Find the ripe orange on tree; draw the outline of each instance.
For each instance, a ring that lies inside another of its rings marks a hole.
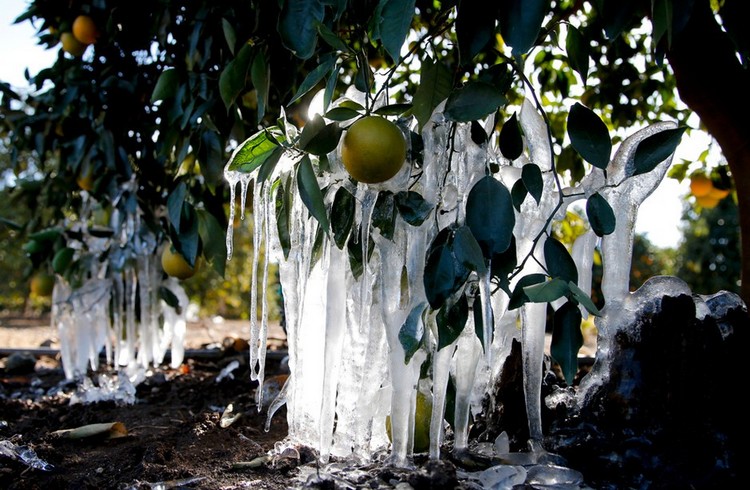
[[[39,271],[31,278],[30,285],[30,291],[33,296],[40,297],[47,297],[51,296],[54,287],[55,281],[54,275],[43,271]]]
[[[82,43],[70,32],[66,31],[61,34],[60,39],[62,46],[63,51],[64,51],[75,57],[79,57],[82,56],[86,49],[87,45]]]
[[[403,134],[394,123],[382,117],[370,115],[362,118],[354,122],[348,129],[344,137],[341,152],[342,163],[350,175],[356,180],[363,183],[379,183],[388,180],[397,174],[404,164],[406,153],[406,142]]]
[[[86,15],[79,15],[74,21],[72,25],[72,33],[79,42],[85,45],[89,45],[95,43],[99,34],[95,24],[92,18]]]
[[[183,280],[192,277],[199,268],[200,267],[199,258],[196,257],[195,266],[191,267],[185,258],[170,245],[164,247],[161,258],[161,262],[164,272],[173,277]]]

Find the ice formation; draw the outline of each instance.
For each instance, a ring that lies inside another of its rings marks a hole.
[[[509,310],[510,297],[502,290],[492,291],[489,272],[472,271],[459,291],[446,300],[448,304],[469,298],[468,320],[448,345],[439,345],[437,312],[429,306],[425,286],[425,264],[432,242],[445,230],[458,230],[466,221],[467,195],[483,179],[495,179],[509,189],[522,177],[523,166],[532,162],[541,169],[543,190],[538,202],[528,194],[516,212],[513,233],[519,265],[510,277],[511,292],[527,274],[547,274],[544,250],[553,219],[563,218],[568,204],[601,191],[617,211],[617,232],[602,245],[608,300],[616,301],[628,289],[629,256],[637,207],[662,178],[670,159],[663,161],[657,171],[634,178],[627,174],[634,148],[644,137],[674,125],[666,123],[643,130],[624,142],[606,174],[598,169],[577,188],[562,190],[554,174],[553,153],[545,121],[529,101],[524,102],[520,115],[526,152],[515,161],[508,161],[490,145],[473,142],[469,124],[448,121],[439,107],[421,132],[424,148],[419,170],[409,161],[394,179],[379,185],[356,184],[348,178],[335,151],[328,155],[329,170],[316,177],[330,211],[340,190],[354,196],[355,218],[348,244],[340,250],[327,230],[321,230],[304,203],[297,168],[300,156],[287,151],[265,181],[257,176],[265,167],[247,173],[225,167],[225,175],[233,196],[227,240],[230,251],[237,187],[244,213],[245,192],[251,192],[255,229],[254,249],[266,255],[253,260],[252,269],[250,364],[253,378],[263,383],[268,315],[265,294],[269,262],[278,262],[283,291],[288,340],[290,376],[279,397],[272,403],[270,412],[286,401],[289,429],[288,442],[315,447],[324,462],[332,455],[366,460],[376,451],[390,446],[390,462],[401,467],[411,465],[417,391],[432,399],[429,457],[436,459],[440,456],[448,384],[452,380],[455,391],[454,451],[467,449],[470,411],[479,409],[487,384],[497,379],[513,338],[521,339],[531,450],[541,449],[542,434],[540,396],[547,303],[526,303],[520,308]],[[428,217],[419,224],[407,224],[399,213],[391,236],[385,236],[373,217],[381,191],[399,192],[407,190],[419,193],[432,209]],[[578,285],[585,291],[590,291],[592,256],[598,237],[589,232],[574,245],[573,256],[579,268]],[[539,477],[539,482],[576,478],[554,468]],[[482,479],[525,479],[525,475],[501,475],[494,471],[478,477]],[[406,353],[403,335],[420,343],[418,348]],[[349,260],[353,246],[362,260],[361,271]],[[288,230],[286,252],[276,231]],[[482,341],[477,333],[476,321],[482,321]],[[258,274],[262,274],[261,298],[258,298]],[[499,165],[499,173],[490,174],[491,165]],[[391,434],[385,432],[388,417]]]
[[[106,364],[123,371],[122,390],[127,384],[140,382],[149,367],[161,364],[169,351],[171,367],[176,368],[182,363],[188,298],[178,281],[174,278],[162,279],[156,236],[141,222],[138,210],[123,212],[116,208],[108,224],[114,232],[110,238],[90,233],[88,222],[95,203],[92,198],[86,196],[80,218],[69,226],[83,237],[80,243],[69,242],[69,246],[76,246],[74,259],[89,266],[80,285],[71,285],[59,274],[53,291],[51,323],[58,330],[63,368],[67,379],[83,380],[90,369],[96,371],[100,366],[100,356],[104,354]],[[180,307],[175,308],[160,299],[159,288],[165,288],[177,298]],[[135,181],[123,185],[120,199],[125,200],[133,192]],[[102,388],[102,397],[110,396],[111,382]],[[90,260],[105,254],[108,249],[107,260]],[[96,386],[89,381],[89,391],[96,391]]]

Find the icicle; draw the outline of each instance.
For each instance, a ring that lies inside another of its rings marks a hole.
[[[451,362],[455,348],[454,346],[448,346],[433,353],[432,361],[433,377],[433,405],[430,426],[430,442],[429,455],[430,459],[436,460],[440,458],[440,451],[443,440],[443,424],[445,413],[445,408],[446,394],[450,371]],[[429,315],[427,320],[431,326],[425,328],[425,331],[436,332],[437,328],[435,321],[435,313]]]
[[[482,310],[483,332],[483,345],[486,365],[491,366],[493,360],[491,347],[493,342],[494,328],[494,323],[491,296],[491,264],[489,264],[486,273],[480,274],[478,279],[480,297],[479,297]]]
[[[262,385],[264,367],[260,363],[260,359],[265,351],[265,345],[261,345],[260,330],[258,323],[258,270],[263,240],[263,224],[265,207],[261,202],[260,185],[256,183],[253,190],[253,206],[254,212],[253,216],[254,220],[253,233],[253,257],[252,262],[250,291],[251,289],[250,309],[249,313],[251,330],[250,341],[250,372],[251,380],[257,380]],[[259,405],[262,406],[262,399]],[[243,187],[243,196],[245,192]]]
[[[229,214],[226,237],[227,260],[231,260],[233,253],[233,233],[235,216],[236,200],[236,188],[238,179],[233,176],[229,176],[225,171],[225,178],[228,183],[230,192],[229,207]]]
[[[456,349],[453,359],[455,367],[456,398],[455,403],[455,425],[454,430],[455,436],[454,451],[461,451],[468,448],[468,428],[472,390],[476,377],[477,367],[481,354],[482,347],[475,333],[473,316],[470,312],[467,322],[456,343]]]

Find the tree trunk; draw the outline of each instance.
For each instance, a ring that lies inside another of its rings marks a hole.
[[[741,254],[742,258],[741,279],[741,295],[745,303],[750,305],[750,96],[750,71],[742,67],[736,54],[734,44],[721,28],[711,10],[708,0],[696,2],[690,20],[682,31],[674,37],[671,48],[667,52],[667,58],[674,72],[680,97],[700,118],[710,134],[719,144],[731,170],[737,192],[741,235]]]

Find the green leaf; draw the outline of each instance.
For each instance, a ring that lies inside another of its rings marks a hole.
[[[329,229],[329,223],[322,193],[318,184],[309,155],[304,155],[298,164],[297,175],[298,188],[300,197],[312,216],[316,218],[322,228],[325,230]]]
[[[537,204],[539,204],[543,191],[544,186],[541,169],[535,164],[529,163],[522,166],[522,180],[525,187],[529,194],[533,197]]]
[[[633,159],[634,171],[633,175],[637,175],[649,172],[673,154],[681,139],[686,127],[679,127],[672,129],[668,129],[652,135],[641,141],[636,149]]]
[[[524,290],[529,302],[538,303],[546,303],[554,301],[565,296],[569,292],[569,288],[568,284],[565,280],[557,278],[552,278],[551,280],[525,287]]]
[[[510,296],[509,285],[509,277],[516,267],[517,263],[517,257],[515,241],[515,237],[512,237],[510,245],[507,250],[499,254],[492,255],[491,264],[491,275],[497,279],[501,288]]]
[[[460,262],[453,251],[452,240],[452,230],[447,228],[440,231],[433,241],[428,252],[425,264],[425,269],[423,278],[425,291],[430,306],[434,309],[440,308],[445,302],[450,297],[462,286],[468,277],[470,271]]]
[[[578,273],[576,265],[573,259],[565,246],[555,238],[550,236],[544,243],[544,253],[546,268],[552,278],[560,278],[566,281],[577,283],[578,279]]]
[[[470,133],[471,139],[476,145],[481,146],[487,143],[488,140],[488,136],[482,125],[477,121],[471,121],[470,128]]]
[[[613,210],[605,198],[598,193],[595,193],[588,198],[586,206],[586,214],[592,229],[596,235],[601,237],[613,233],[616,227],[616,218]]]
[[[202,252],[215,271],[222,277],[224,277],[227,257],[227,251],[226,242],[223,238],[226,232],[212,214],[202,208],[197,210],[199,235],[203,246]]]
[[[176,231],[180,231],[182,210],[184,201],[187,194],[187,188],[184,181],[180,181],[170,194],[167,200],[167,208],[169,220]]]
[[[582,315],[575,303],[567,302],[554,313],[554,319],[552,337],[550,348],[550,354],[559,364],[567,384],[572,386],[574,378],[578,370],[578,352],[583,344],[583,336],[581,330]]]
[[[454,231],[453,249],[456,257],[461,263],[465,267],[476,272],[481,275],[487,273],[487,266],[481,248],[472,233],[468,226],[460,226]]]
[[[315,24],[322,22],[325,12],[325,3],[321,0],[285,0],[277,29],[281,37],[283,45],[298,57],[304,60],[308,59],[314,54],[318,32]]]
[[[181,308],[178,297],[168,288],[164,286],[159,286],[158,291],[159,298],[163,300],[167,305],[171,307],[179,314],[181,314]]]
[[[466,224],[481,247],[485,257],[490,258],[495,254],[504,252],[508,248],[512,237],[515,220],[512,198],[506,187],[500,182],[489,176],[485,176],[476,183],[469,193],[466,204]]]
[[[361,276],[364,270],[364,265],[363,250],[364,246],[363,241],[363,230],[362,226],[359,226],[355,234],[352,234],[347,244],[347,248],[350,266],[353,275],[357,280]],[[367,260],[369,261],[375,248],[373,242],[372,237],[368,235]]]
[[[485,82],[473,81],[469,81],[465,86],[451,93],[448,98],[445,108],[445,117],[450,120],[461,122],[466,122],[481,119],[498,110],[499,107],[507,103],[505,97],[493,86]]]
[[[328,76],[324,93],[323,107],[325,111],[330,105],[333,99],[338,80],[338,74],[340,67],[337,65],[335,65]]]
[[[424,326],[421,320],[421,316],[427,305],[424,301],[412,308],[408,316],[402,325],[399,331],[398,336],[399,341],[404,350],[405,354],[404,362],[408,365],[413,355],[418,351],[424,335]]]
[[[355,200],[353,195],[344,187],[339,187],[335,195],[331,211],[331,224],[334,241],[338,248],[342,250],[348,239],[354,221],[355,209]]]
[[[481,296],[476,296],[472,304],[473,315],[475,331],[476,335],[483,347],[485,347],[484,334],[484,330],[483,326],[484,322],[483,313],[483,302]],[[490,315],[492,312],[490,309]]]
[[[235,54],[236,40],[236,33],[230,21],[225,18],[222,18],[222,27],[225,39],[230,51],[233,55]]]
[[[245,44],[240,50],[235,58],[225,66],[219,78],[219,91],[223,102],[224,102],[227,112],[241,92],[245,89],[247,76],[252,59],[253,49],[249,44]]]
[[[511,191],[512,202],[515,209],[520,212],[521,207],[528,193],[525,185],[522,179],[518,179],[513,185]]]
[[[413,108],[412,104],[403,103],[399,104],[391,104],[383,106],[375,110],[375,114],[387,116],[399,116],[412,109]]]
[[[334,69],[336,58],[332,56],[328,56],[321,59],[321,63],[306,76],[295,94],[289,102],[289,106],[303,96],[313,88]]]
[[[198,221],[194,206],[185,200],[182,206],[182,215],[180,219],[180,228],[173,230],[172,237],[172,243],[175,248],[185,259],[190,266],[194,268],[200,245],[199,228]]]
[[[265,114],[266,106],[268,101],[270,85],[270,66],[268,65],[264,51],[260,50],[253,59],[251,70],[251,79],[257,93],[257,123],[260,124]]]
[[[589,42],[584,38],[579,29],[571,25],[568,25],[568,31],[566,39],[566,50],[569,63],[574,70],[579,73],[582,79],[584,86],[586,86],[589,66]]]
[[[606,169],[609,163],[612,145],[608,130],[605,124],[593,111],[579,103],[575,103],[568,114],[567,129],[573,148],[588,162],[601,169]]]
[[[56,252],[52,260],[52,268],[55,273],[59,274],[63,274],[69,267],[74,255],[75,251],[73,248],[68,247],[64,247]]]
[[[344,107],[336,107],[332,109],[325,113],[324,118],[335,121],[347,121],[361,116],[362,114],[355,110]]]
[[[498,145],[501,152],[504,157],[510,160],[514,160],[521,156],[523,152],[523,141],[519,124],[515,112],[503,125],[499,135]]]
[[[349,49],[345,43],[326,25],[319,21],[315,21],[315,25],[321,38],[330,46],[340,52],[344,53],[349,51]]]
[[[591,314],[600,317],[601,313],[591,299],[589,295],[582,290],[574,283],[570,282],[568,285],[570,289],[572,297],[575,301],[581,305]]]
[[[282,251],[285,259],[288,259],[289,253],[291,248],[290,225],[290,217],[293,199],[291,190],[292,186],[287,183],[286,186],[280,178],[279,180],[275,200],[275,209],[277,228],[277,232]]]
[[[449,96],[452,86],[452,76],[451,71],[443,64],[428,57],[422,61],[420,73],[420,82],[414,95],[413,101],[413,113],[418,122],[418,127],[419,133],[430,119],[435,108]]]
[[[250,173],[261,166],[266,160],[272,156],[279,146],[279,142],[285,141],[285,136],[277,126],[272,126],[256,133],[239,145],[232,154],[227,165],[227,170],[245,173]]]
[[[549,11],[549,0],[503,0],[499,2],[498,18],[500,25],[500,30],[505,43],[513,48],[511,53],[516,57],[527,53],[535,43],[545,16]]]
[[[475,56],[494,38],[495,24],[495,20],[493,15],[489,14],[486,4],[475,1],[463,1],[458,6],[456,21],[456,34],[458,42],[460,62],[462,66],[468,65]]]
[[[449,306],[445,305],[439,310],[436,316],[436,321],[438,329],[438,351],[452,344],[460,335],[468,319],[469,308],[468,307],[468,301],[465,295],[461,295],[457,301]]]
[[[529,301],[529,299],[524,289],[532,285],[544,283],[546,280],[546,275],[539,273],[536,274],[529,274],[519,279],[512,293],[509,301],[508,310],[512,310],[517,308]]]
[[[283,146],[279,146],[274,149],[269,157],[263,162],[258,171],[257,181],[265,186],[265,181],[272,175],[275,168],[282,156],[285,154],[286,150]]]
[[[337,147],[342,131],[336,122],[327,125],[320,114],[316,114],[313,119],[306,124],[302,131],[298,144],[299,149],[318,156],[326,155]]]
[[[396,204],[401,217],[409,224],[413,226],[420,226],[433,210],[433,205],[424,199],[418,192],[412,191],[401,191],[396,194]]]
[[[382,43],[386,51],[394,61],[399,61],[401,48],[407,36],[412,19],[415,13],[415,6],[416,0],[380,0],[381,19],[379,25],[379,32]]]
[[[371,223],[372,226],[379,229],[382,236],[388,240],[392,240],[394,235],[396,218],[396,208],[394,194],[389,191],[380,191],[372,212]]]
[[[152,103],[172,97],[176,94],[179,83],[179,76],[176,69],[169,69],[162,72],[154,87],[150,101]]]

